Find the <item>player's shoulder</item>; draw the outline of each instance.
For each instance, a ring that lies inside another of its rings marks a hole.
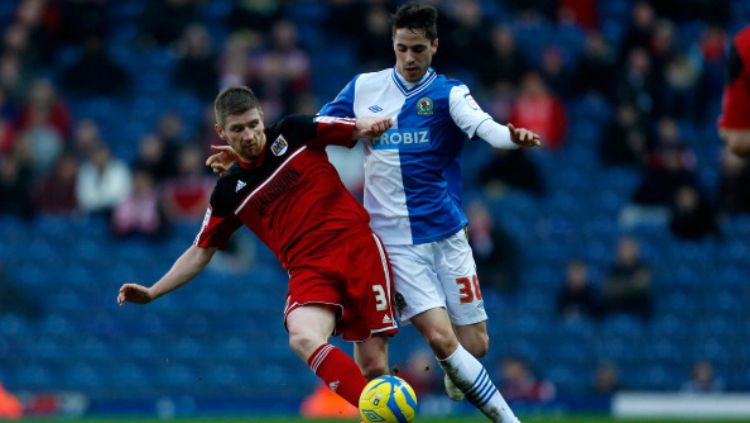
[[[240,179],[242,175],[242,168],[238,163],[234,163],[229,169],[226,174],[220,177],[216,182],[210,198],[210,203],[214,214],[221,215],[226,212],[231,212],[234,205],[238,183],[241,184]]]
[[[373,82],[386,81],[391,78],[393,70],[392,68],[388,68],[378,71],[361,73],[355,76],[353,80],[359,83],[366,83]]]
[[[310,139],[314,138],[316,131],[316,127],[315,116],[303,114],[292,114],[283,117],[270,127],[266,134],[269,144],[266,148],[270,148],[274,155],[279,155],[273,149],[283,149],[287,147],[295,148]]]

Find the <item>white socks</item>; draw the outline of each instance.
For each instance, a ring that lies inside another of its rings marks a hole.
[[[439,361],[446,373],[458,388],[463,391],[467,399],[484,414],[496,423],[520,423],[498,390],[490,379],[486,370],[479,361],[459,344],[457,350],[447,358]]]

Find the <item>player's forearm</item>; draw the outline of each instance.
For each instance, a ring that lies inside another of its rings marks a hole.
[[[170,270],[158,281],[150,288],[154,300],[178,288],[188,282],[205,268],[213,256],[216,250],[215,248],[203,248],[193,245],[177,259]]]
[[[512,139],[509,128],[496,122],[491,119],[487,119],[478,126],[476,131],[476,135],[487,142],[495,148],[510,149],[515,149],[519,146],[515,144]]]

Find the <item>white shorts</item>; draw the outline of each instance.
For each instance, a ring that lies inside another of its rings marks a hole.
[[[385,245],[393,271],[396,294],[394,300],[399,311],[401,323],[406,324],[416,315],[431,309],[440,307],[446,308],[452,323],[459,326],[473,324],[487,320],[476,270],[476,266],[465,232],[461,230],[448,238],[430,243],[411,245]]]

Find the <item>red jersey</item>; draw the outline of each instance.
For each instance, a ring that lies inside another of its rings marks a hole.
[[[355,126],[354,119],[298,115],[286,117],[265,131],[267,140],[257,165],[251,167],[245,163],[236,163],[215,185],[203,223],[195,242],[201,248],[211,247],[225,248],[231,234],[243,224],[252,230],[276,255],[285,269],[290,270],[310,256],[317,255],[341,244],[347,237],[370,233],[369,216],[365,210],[347,190],[327,158],[324,146],[333,144],[351,147],[356,141],[351,139]]]
[[[722,103],[722,113],[719,119],[719,127],[727,129],[750,129],[750,26],[747,26],[734,37],[730,46],[729,63],[729,80],[725,88]]]

